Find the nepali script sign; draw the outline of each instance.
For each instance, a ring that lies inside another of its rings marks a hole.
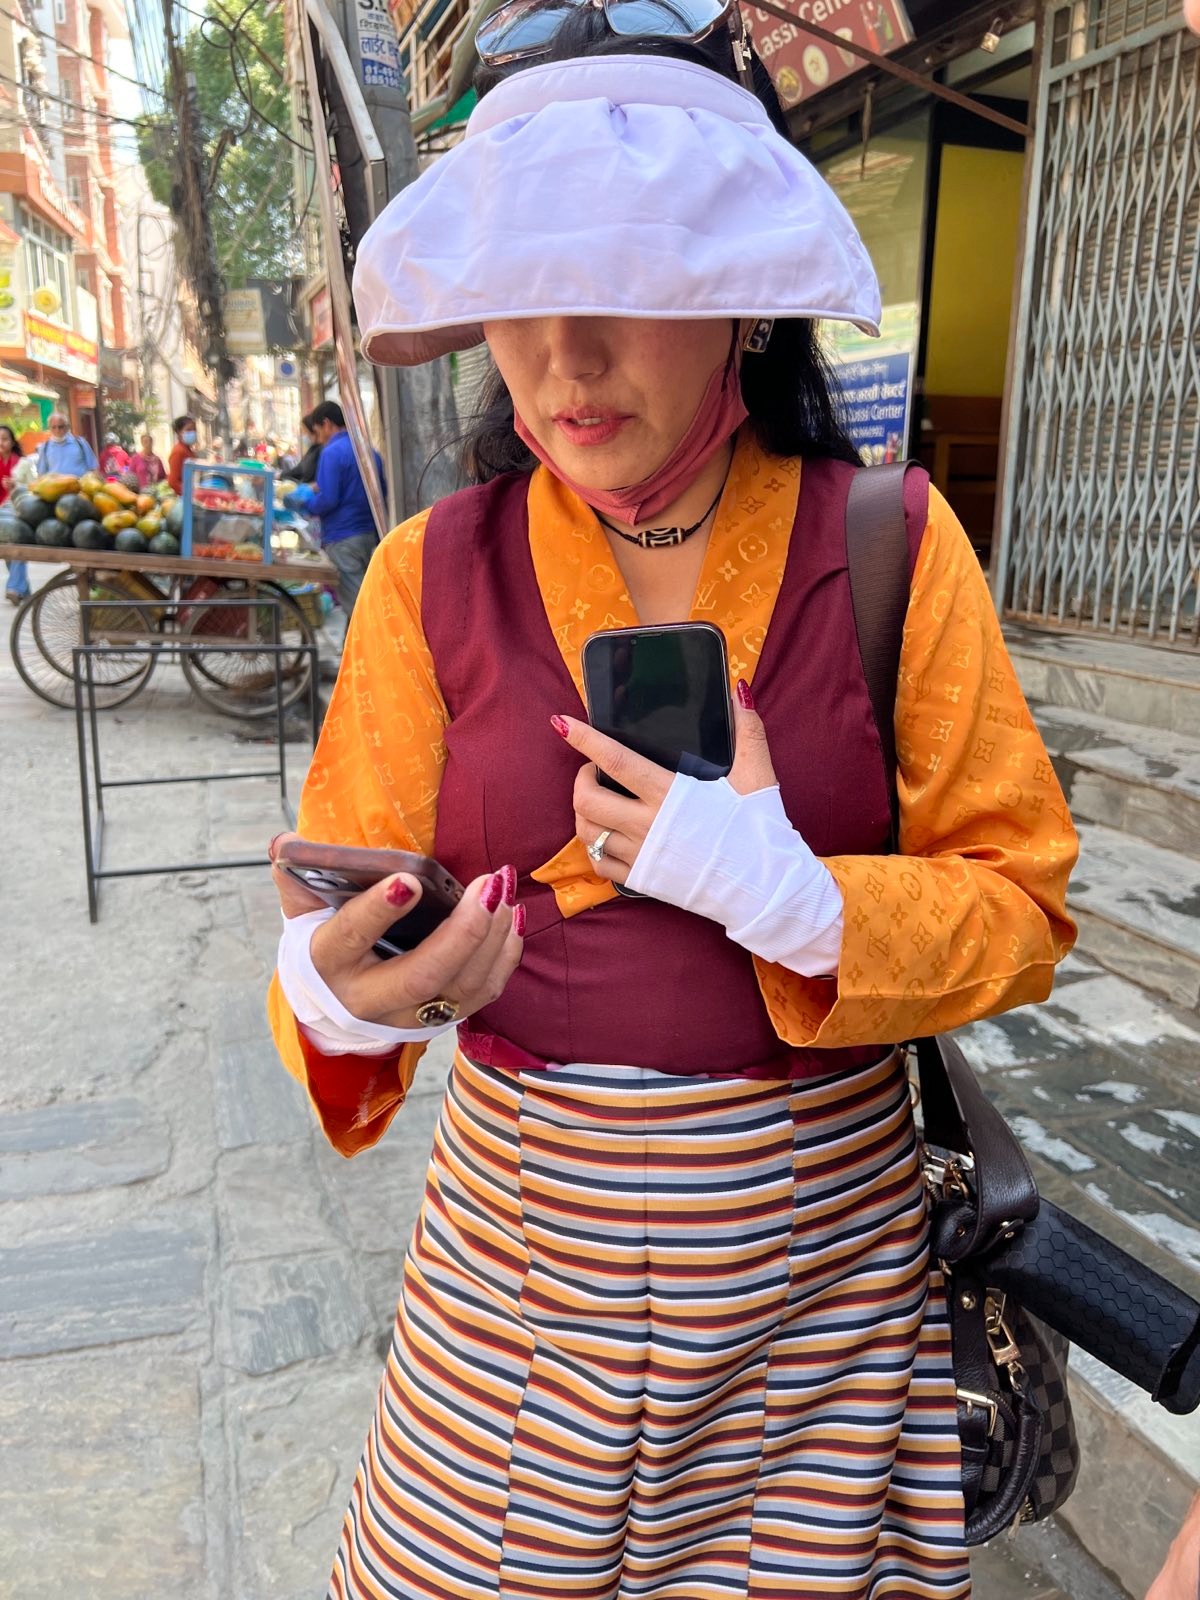
[[[771,75],[786,109],[823,91],[866,65],[862,57],[831,45],[806,32],[799,24],[804,20],[883,56],[912,41],[914,32],[902,0],[796,0],[780,0],[797,16],[797,23],[785,22],[749,4],[745,13],[757,51]]]

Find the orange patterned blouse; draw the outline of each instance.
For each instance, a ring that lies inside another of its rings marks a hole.
[[[1077,856],[1077,839],[1061,789],[1021,693],[978,560],[945,499],[931,487],[928,520],[911,586],[896,704],[901,854],[828,858],[826,864],[844,893],[844,934],[837,979],[807,978],[755,958],[759,986],[776,1033],[793,1046],[838,1047],[942,1031],[1045,996],[1076,931],[1065,910],[1066,883]],[[376,554],[358,599],[340,674],[302,795],[298,831],[313,840],[431,852],[434,837],[446,715],[421,623],[422,548],[427,511],[395,529]],[[728,640],[731,677],[750,681],[780,587],[799,494],[800,462],[771,457],[740,441],[704,560],[690,618],[716,622]],[[535,470],[529,488],[531,555],[546,611],[567,669],[582,693],[580,654],[584,638],[598,629],[636,625],[637,617],[593,512],[544,468]],[[328,1137],[347,1156],[377,1141],[403,1100],[424,1046],[379,1059],[353,1107],[329,1089],[337,1070],[304,1039],[275,979],[268,1004],[283,1062],[307,1088]],[[533,876],[552,886],[562,914],[575,915],[616,893],[610,883],[592,876],[582,842],[574,838]]]

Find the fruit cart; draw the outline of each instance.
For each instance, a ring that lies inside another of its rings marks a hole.
[[[80,479],[45,476],[0,509],[0,557],[66,567],[24,601],[13,619],[10,650],[21,680],[45,701],[64,708],[74,707],[73,651],[82,641],[80,604],[90,600],[90,638],[109,647],[96,662],[96,705],[109,708],[124,704],[146,686],[161,655],[172,655],[172,640],[186,640],[189,648],[175,652],[193,693],[211,709],[239,718],[262,719],[276,714],[276,653],[268,647],[274,627],[274,606],[246,606],[256,595],[279,602],[281,639],[294,647],[280,658],[287,704],[306,693],[311,672],[321,589],[336,579],[331,563],[314,551],[272,549],[270,487],[258,507],[261,541],[193,543],[189,555],[179,553],[186,503],[162,487],[151,497],[91,474]],[[263,652],[221,653],[219,643],[251,644],[261,639]],[[195,648],[211,638],[212,651]],[[130,644],[127,654],[113,647]]]

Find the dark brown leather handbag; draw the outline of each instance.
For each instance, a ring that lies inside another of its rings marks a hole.
[[[945,1273],[955,1376],[968,1545],[980,1544],[1014,1522],[1039,1520],[1064,1502],[1074,1486],[1079,1456],[1066,1382],[1070,1340],[1140,1386],[1168,1409],[1182,1414],[1200,1406],[1200,1304],[1038,1195],[1032,1172],[1009,1126],[987,1099],[957,1044],[941,1036],[917,1040],[907,1048],[915,1055],[923,1128],[923,1166],[930,1199],[931,1253]],[[848,566],[860,652],[891,787],[893,849],[899,835],[894,709],[910,580],[903,503],[904,464],[858,471],[851,486],[846,515]]]

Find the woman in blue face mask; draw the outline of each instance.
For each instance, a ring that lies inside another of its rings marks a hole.
[[[183,464],[195,455],[195,448],[197,441],[197,433],[195,419],[190,416],[183,416],[175,419],[173,425],[175,440],[169,456],[167,475],[168,481],[176,494],[182,494]]]

